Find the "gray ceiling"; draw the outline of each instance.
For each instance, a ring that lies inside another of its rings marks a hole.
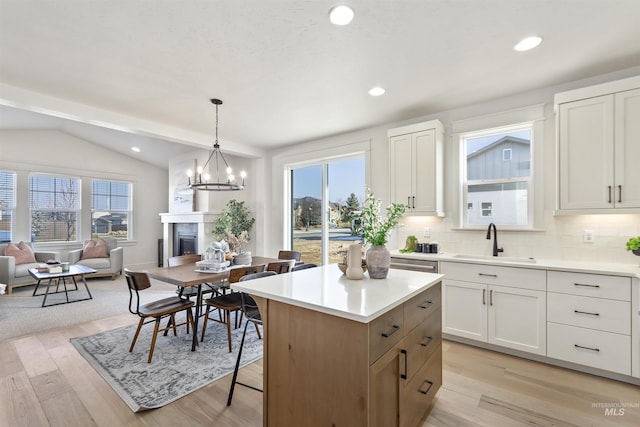
[[[216,113],[208,98],[219,97],[225,102],[220,108],[220,133],[223,150],[253,156],[271,148],[403,120],[640,65],[640,0],[348,0],[357,13],[353,23],[343,28],[328,23],[328,11],[337,0],[256,0],[234,1],[210,0],[86,0],[0,0],[0,102],[1,128],[57,128],[126,153],[131,145],[140,144],[151,162],[165,167],[170,157],[198,146],[211,146]],[[535,34],[545,38],[541,47],[519,54],[511,48],[522,37]],[[377,84],[388,91],[381,97],[371,98],[366,91]],[[63,117],[64,122],[46,116]]]

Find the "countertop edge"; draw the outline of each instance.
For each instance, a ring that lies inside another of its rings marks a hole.
[[[394,300],[378,310],[368,315],[361,315],[308,302],[289,298],[269,292],[262,291],[253,287],[249,287],[248,281],[244,287],[241,281],[230,285],[232,290],[244,292],[254,296],[260,297],[303,308],[367,324],[384,314],[388,312],[414,297],[424,291],[441,282],[445,275],[434,273],[420,273],[438,277],[433,277],[421,287],[415,289],[401,297]],[[362,279],[375,281],[377,279]]]

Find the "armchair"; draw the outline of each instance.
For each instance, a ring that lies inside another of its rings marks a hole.
[[[28,270],[51,259],[60,260],[60,256],[59,252],[43,251],[34,251],[36,262],[32,263],[16,264],[16,260],[14,256],[6,256],[5,251],[8,244],[0,244],[0,283],[7,285],[7,294],[11,294],[14,287],[26,286],[37,283],[29,273]],[[31,243],[25,242],[29,247],[32,247]]]
[[[110,237],[106,237],[96,240],[85,240],[83,249],[72,250],[68,254],[68,261],[72,264],[78,264],[95,269],[96,273],[86,275],[86,277],[103,277],[110,276],[114,281],[117,274],[122,274],[123,264],[123,247],[117,247],[117,239]],[[103,240],[106,247],[106,257],[93,257],[87,258],[85,251],[88,247],[100,246],[99,240]]]

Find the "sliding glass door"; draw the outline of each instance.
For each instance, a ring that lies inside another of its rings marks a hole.
[[[290,203],[291,211],[290,224],[291,248],[302,253],[301,259],[305,262],[320,264],[333,263],[341,261],[349,244],[362,241],[352,221],[352,212],[359,209],[364,199],[365,191],[365,162],[364,155],[359,155],[307,164],[290,168],[291,199]]]

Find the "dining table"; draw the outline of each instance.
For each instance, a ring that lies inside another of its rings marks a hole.
[[[206,271],[198,268],[195,263],[171,267],[155,267],[144,270],[150,278],[173,284],[179,287],[196,287],[197,291],[197,295],[195,307],[195,318],[192,342],[192,352],[197,348],[198,325],[201,312],[202,300],[202,285],[208,283],[218,283],[223,282],[225,287],[229,287],[228,279],[230,270],[236,267],[246,266],[248,264],[240,265],[232,265],[221,271]],[[279,259],[259,256],[252,256],[250,265],[255,265],[266,264],[279,261]]]

